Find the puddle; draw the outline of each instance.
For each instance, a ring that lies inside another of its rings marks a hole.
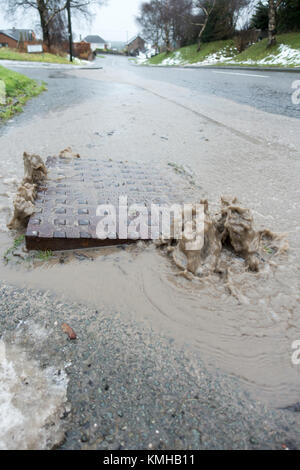
[[[222,198],[221,203],[205,204],[204,245],[199,251],[186,251],[187,240],[155,246],[152,242],[139,242],[135,245],[51,253],[25,252],[20,239],[16,239],[12,251],[12,234],[0,233],[1,254],[0,277],[19,286],[53,291],[63,299],[82,302],[99,310],[113,309],[140,322],[145,322],[159,332],[163,331],[177,342],[199,351],[206,363],[238,377],[255,397],[273,406],[284,407],[299,401],[299,369],[291,364],[292,342],[300,336],[299,295],[298,283],[299,273],[292,249],[287,252],[286,238],[265,230],[256,230],[251,211],[242,207],[236,199]],[[181,174],[192,185],[192,175],[177,166],[171,165],[171,170]]]
[[[168,335],[176,341],[196,350],[213,371],[215,367],[238,377],[254,397],[276,407],[283,407],[299,402],[300,368],[291,364],[292,342],[300,339],[299,278],[299,199],[298,164],[286,149],[261,146],[247,141],[247,147],[239,134],[229,134],[228,129],[216,125],[200,116],[206,105],[206,101],[194,100],[193,105],[198,114],[177,107],[153,94],[148,96],[142,90],[123,85],[106,94],[109,85],[101,81],[102,102],[93,97],[80,108],[50,115],[46,120],[40,120],[14,130],[2,139],[3,148],[7,149],[0,162],[0,229],[6,230],[16,186],[12,179],[22,180],[24,171],[18,159],[25,144],[30,152],[37,147],[44,158],[70,144],[82,154],[87,141],[92,145],[101,145],[96,158],[111,158],[117,162],[121,157],[131,161],[141,157],[142,163],[157,162],[165,165],[173,161],[179,162],[171,171],[181,172],[182,165],[190,165],[210,201],[217,203],[210,208],[213,214],[221,194],[237,194],[246,207],[253,209],[258,231],[266,227],[278,232],[289,231],[290,250],[275,259],[277,266],[267,262],[257,271],[245,270],[245,255],[236,256],[233,263],[229,248],[223,250],[222,261],[232,260],[227,280],[218,273],[211,273],[204,279],[194,275],[189,279],[179,275],[184,270],[177,267],[172,257],[152,245],[108,248],[57,254],[54,258],[33,260],[27,264],[18,256],[18,264],[6,264],[2,261],[3,255],[12,245],[14,235],[0,231],[0,278],[15,285],[54,292],[60,299],[83,302],[99,311],[115,310]],[[280,135],[283,125],[281,120],[265,127],[271,118],[257,115],[258,138],[264,133],[271,142],[270,133]],[[235,115],[233,107],[220,103],[227,114],[241,121],[241,131],[254,135],[250,122],[248,111],[243,110]],[[199,125],[203,130],[207,142],[196,138]],[[297,134],[295,123],[289,121],[290,137]],[[165,96],[178,98],[168,84]],[[267,241],[264,257],[274,257]],[[191,102],[190,94],[180,97],[183,105]],[[168,136],[169,142],[156,136]],[[186,176],[189,187],[193,179]],[[126,113],[121,111],[126,100]],[[143,99],[143,108],[136,100]],[[132,117],[136,118],[135,124],[130,123]],[[95,157],[92,149],[88,156]],[[106,118],[103,127],[103,114]]]
[[[245,258],[236,257],[231,275],[231,289],[219,273],[212,273],[204,278],[193,276],[190,280],[178,275],[181,271],[163,251],[151,244],[140,242],[136,245],[119,248],[109,247],[92,250],[79,250],[57,253],[45,260],[35,258],[29,265],[20,260],[15,266],[1,264],[0,271],[1,277],[17,285],[53,291],[66,300],[83,302],[100,310],[110,307],[137,320],[151,325],[155,331],[163,331],[177,342],[199,351],[202,357],[210,366],[219,368],[240,378],[244,385],[255,397],[275,406],[285,406],[299,401],[299,369],[291,364],[291,344],[295,338],[300,337],[299,294],[296,284],[298,271],[290,265],[288,253],[279,255],[277,266],[266,262],[257,273],[245,268]]]

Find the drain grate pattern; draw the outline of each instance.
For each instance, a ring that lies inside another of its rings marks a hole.
[[[91,159],[74,159],[70,160],[53,157],[49,157],[46,163],[48,170],[48,179],[40,189],[35,203],[36,209],[35,214],[30,218],[26,235],[26,245],[29,250],[62,250],[112,245],[132,242],[138,240],[129,234],[127,239],[119,239],[117,230],[115,237],[109,237],[103,240],[97,237],[96,228],[101,218],[96,213],[98,205],[113,205],[118,208],[119,196],[126,196],[128,200],[128,206],[135,204],[145,206],[150,210],[152,203],[160,206],[195,202],[195,191],[184,177],[175,174],[173,170],[149,163],[133,163]],[[135,216],[130,216],[127,222],[129,226]],[[151,221],[149,216],[149,227]]]

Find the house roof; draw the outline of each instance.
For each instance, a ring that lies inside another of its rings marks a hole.
[[[145,40],[139,35],[138,35],[134,36],[134,37],[130,39],[126,45],[128,46],[138,38],[139,38],[143,41],[145,42]]]
[[[33,30],[29,29],[18,29],[14,28],[12,29],[5,29],[1,30],[0,28],[0,33],[1,33],[17,41],[19,41],[22,36],[23,40],[30,39],[31,39],[31,35],[35,32]]]
[[[107,42],[104,39],[97,35],[89,35],[85,37],[84,41],[86,42],[93,43],[97,43],[102,44]]]

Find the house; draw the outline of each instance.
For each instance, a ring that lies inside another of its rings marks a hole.
[[[13,28],[11,29],[6,29],[0,30],[0,47],[4,47],[17,48],[20,42],[33,42],[36,40],[36,36],[33,30],[27,29],[19,29]]]
[[[126,46],[128,55],[132,56],[136,56],[139,55],[140,52],[144,52],[146,43],[146,41],[139,36],[136,36],[129,41]]]
[[[104,39],[97,35],[89,35],[84,38],[84,42],[90,43],[91,47],[91,48],[93,52],[98,49],[103,50],[108,49],[110,46]]]

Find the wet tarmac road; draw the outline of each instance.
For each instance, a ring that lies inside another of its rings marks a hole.
[[[199,87],[197,92],[166,80],[155,78],[155,74],[176,75],[181,70],[150,69],[131,67],[123,58],[99,59],[104,70],[85,71],[19,70],[35,78],[47,81],[49,90],[28,103],[23,114],[16,117],[1,130],[0,187],[0,201],[6,211],[11,204],[7,197],[15,193],[14,178],[21,178],[23,173],[21,159],[23,151],[39,152],[44,159],[70,145],[83,157],[110,158],[116,161],[155,161],[162,165],[175,161],[178,166],[191,167],[207,198],[215,203],[221,194],[233,194],[254,211],[257,223],[276,231],[289,231],[290,251],[287,259],[273,272],[263,274],[261,279],[248,275],[240,281],[250,304],[240,304],[220,286],[198,287],[178,277],[170,261],[151,248],[108,253],[101,251],[93,261],[73,259],[43,264],[33,269],[0,265],[0,278],[21,289],[20,296],[13,303],[10,289],[2,294],[3,325],[8,325],[7,317],[17,325],[19,311],[32,306],[32,295],[28,288],[35,288],[39,298],[40,292],[51,291],[58,299],[65,298],[58,321],[71,320],[74,327],[79,328],[70,312],[75,312],[91,331],[97,331],[81,307],[72,308],[70,301],[79,302],[94,313],[118,311],[125,322],[129,316],[139,332],[143,322],[155,332],[150,350],[155,350],[157,330],[172,339],[178,358],[181,354],[176,344],[181,342],[188,355],[192,347],[214,374],[217,368],[238,379],[228,389],[248,389],[256,400],[264,400],[270,408],[282,408],[299,402],[299,367],[291,366],[291,343],[300,338],[299,293],[299,121],[279,114],[268,114],[253,106],[242,105],[233,97],[229,99],[206,93]],[[213,404],[208,420],[221,430],[214,444],[208,442],[207,447],[243,447],[242,429],[245,425],[245,439],[251,438],[256,425],[247,421],[252,412],[243,407],[239,420],[226,416],[220,425],[220,415],[212,411],[227,404],[222,395],[220,405]],[[75,411],[85,402],[82,415],[72,427],[76,435],[67,445],[74,449],[89,417],[93,415],[94,385],[90,385],[92,394],[88,399],[77,396],[77,375],[75,370],[70,397]],[[97,313],[95,321],[99,328],[91,353],[116,347]],[[254,437],[258,447],[277,447],[294,437],[294,446],[299,446],[296,423],[290,422],[290,434],[272,441],[261,439],[257,430]],[[119,439],[112,444],[111,429],[117,421],[112,413],[103,444],[110,448],[123,442],[127,448],[133,445],[147,446],[152,439],[130,441]],[[51,304],[45,311],[40,305],[34,308],[37,320],[43,312],[45,322],[57,315],[59,308]],[[105,376],[113,375],[112,352],[106,352]],[[1,251],[11,246],[10,235],[3,231]],[[156,388],[153,396],[157,398],[159,421],[165,412]],[[228,422],[238,422],[227,443],[221,440],[228,435]],[[107,406],[110,410],[120,403],[119,396],[111,396]],[[230,398],[230,410],[239,411],[238,397]],[[142,393],[148,397],[149,388],[139,372]],[[265,409],[259,409],[256,421],[263,423],[266,418]],[[196,411],[196,432],[200,425],[204,410]],[[183,446],[194,446],[188,429]],[[129,409],[135,408],[134,397],[128,388]],[[122,325],[118,320],[111,330],[114,338]],[[144,420],[149,423],[153,409],[151,401]],[[96,400],[97,415],[103,410],[103,401]],[[87,354],[90,344],[87,339],[83,344],[83,354]],[[186,402],[185,391],[178,393],[178,401]],[[217,391],[215,376],[211,382],[211,389]],[[165,387],[161,377],[156,380],[163,391]],[[183,419],[187,430],[190,421],[189,415]],[[216,74],[217,80],[224,80],[225,74]],[[292,420],[297,419],[297,413],[289,412]],[[82,368],[82,358],[76,362],[76,367]],[[127,374],[127,363],[122,364],[123,373]],[[148,424],[139,428],[142,432],[150,428]],[[156,351],[154,361],[162,363]],[[267,418],[270,429],[274,429],[271,419]],[[185,69],[182,74],[187,77],[191,72]],[[145,360],[150,363],[150,355],[147,351]],[[104,346],[100,345],[98,338],[107,342]],[[196,371],[203,370],[199,360]],[[125,350],[132,348],[124,340]],[[286,427],[277,421],[279,430]],[[95,384],[89,372],[86,376]],[[0,219],[4,227],[3,212]],[[172,436],[167,429],[166,438]],[[177,366],[178,376],[183,376]]]
[[[99,82],[67,73],[65,69],[60,70],[43,68],[29,68],[19,67],[14,64],[8,68],[25,75],[40,82],[46,83],[47,88],[47,92],[42,93],[37,99],[31,100],[26,104],[26,112],[14,118],[14,125],[28,120],[28,116],[34,117],[39,116],[41,117],[47,115],[50,111],[55,112],[56,110],[61,112],[68,108],[88,99],[93,99],[94,96],[100,97],[105,95],[106,97],[110,92],[110,88],[106,83],[99,85]],[[8,125],[0,127],[0,135],[10,126],[10,122]]]
[[[212,68],[194,69],[196,70],[179,68],[135,66],[125,58],[108,56],[104,59],[98,59],[104,67],[107,64],[115,66],[120,63],[122,67],[134,69],[134,73],[145,79],[157,80],[169,83],[190,89],[193,93],[195,97],[200,93],[229,99],[242,104],[253,106],[260,110],[271,113],[300,118],[300,106],[293,105],[292,100],[293,91],[292,86],[293,81],[300,80],[300,73],[290,73],[265,71],[233,70],[216,70]]]
[[[292,103],[292,96],[295,91],[292,87],[293,83],[300,80],[300,73],[240,70],[217,70],[213,68],[193,69],[185,68],[136,66],[128,58],[110,55],[96,59],[95,66],[126,70],[133,73],[144,80],[153,80],[168,83],[188,89],[196,100],[202,95],[220,97],[267,112],[296,118],[300,118],[300,106]],[[47,95],[43,100],[42,106],[35,112],[46,113],[51,109],[68,107],[81,101],[103,93],[109,93],[109,87],[105,87],[102,82],[100,87],[98,81],[86,80],[83,72],[81,77],[68,74],[66,69],[59,70],[50,68],[34,68],[12,64],[9,68],[41,81],[45,81],[49,86]],[[100,69],[98,73],[102,73]]]
[[[293,83],[300,80],[300,73],[240,70],[216,70],[212,68],[194,69],[182,68],[137,66],[126,58],[108,55],[102,59],[96,59],[95,65],[99,67],[117,69],[135,74],[137,78],[175,85],[184,88],[190,92],[191,99],[201,103],[201,98],[219,97],[227,99],[240,104],[247,105],[266,112],[300,119],[300,105],[293,104],[292,96],[295,91],[292,87]],[[86,100],[103,95],[108,96],[111,92],[111,87],[101,81],[87,79],[83,71],[77,75],[68,73],[66,69],[59,70],[46,67],[34,68],[12,64],[9,68],[48,84],[48,92],[44,94],[42,100],[33,100],[27,106],[28,112],[41,115],[57,109],[62,110]],[[22,121],[22,116],[18,116],[18,120]],[[103,74],[100,69],[96,73]]]

